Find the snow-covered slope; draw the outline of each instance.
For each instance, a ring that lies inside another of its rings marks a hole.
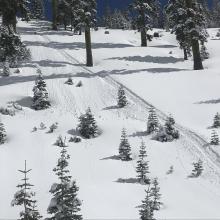
[[[8,102],[14,101],[23,106],[23,110],[18,112],[13,116],[0,116],[6,127],[8,135],[8,142],[0,147],[0,218],[17,218],[19,209],[9,206],[17,185],[21,177],[17,170],[23,168],[25,158],[29,167],[33,169],[30,177],[37,195],[40,210],[44,217],[51,197],[49,190],[52,183],[57,180],[52,170],[55,165],[60,150],[53,144],[59,135],[69,137],[73,134],[78,122],[78,117],[90,106],[94,113],[102,133],[99,137],[89,140],[84,140],[78,144],[69,143],[69,152],[71,156],[70,171],[80,188],[79,197],[83,200],[82,213],[84,218],[97,219],[125,219],[138,218],[138,207],[145,196],[146,186],[135,183],[118,183],[118,178],[128,179],[136,177],[135,169],[138,151],[142,140],[146,142],[150,169],[151,178],[158,177],[161,188],[163,207],[155,216],[162,219],[197,218],[220,218],[219,208],[220,196],[220,174],[219,147],[211,148],[207,145],[210,131],[206,128],[211,125],[213,116],[219,110],[218,98],[218,85],[220,81],[220,75],[218,71],[218,65],[220,42],[210,40],[208,46],[212,57],[205,64],[206,69],[202,71],[191,71],[192,61],[183,62],[181,52],[178,48],[174,36],[162,31],[162,37],[151,42],[148,48],[139,47],[139,34],[132,31],[111,30],[109,35],[105,35],[102,29],[92,33],[95,67],[88,69],[81,63],[85,63],[84,36],[73,36],[68,32],[55,32],[47,31],[47,22],[32,22],[28,24],[19,22],[19,30],[22,34],[22,38],[31,50],[33,58],[31,62],[23,65],[21,74],[14,74],[8,78],[0,78],[0,100],[1,106],[6,106]],[[152,104],[162,111],[157,112],[163,124],[164,114],[172,113],[176,119],[181,133],[180,140],[169,143],[161,143],[151,140],[149,136],[144,135],[149,108]],[[50,109],[36,112],[30,108],[32,92],[37,68],[41,69],[46,80],[52,105]],[[121,130],[124,126],[128,130],[134,160],[130,162],[123,162],[114,159],[118,152]],[[121,82],[126,88],[129,104],[125,109],[116,109],[117,89]],[[204,161],[204,174],[196,180],[187,178],[192,169],[192,163],[200,158]],[[59,123],[58,129],[52,134],[47,134],[47,129],[31,132],[34,126],[38,127],[42,121],[49,127],[54,121]],[[68,76],[73,76],[74,84],[81,80],[84,86],[78,88],[64,84]],[[171,175],[165,175],[172,164],[175,172]],[[209,34],[214,35],[217,30],[212,29]],[[202,101],[206,103],[197,104]]]

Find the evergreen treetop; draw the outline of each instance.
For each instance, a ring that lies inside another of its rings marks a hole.
[[[162,204],[160,201],[161,197],[159,183],[158,184],[158,180],[159,179],[155,178],[152,183],[151,191],[150,193],[153,199],[152,200],[152,206],[153,210],[160,210],[160,208]]]
[[[118,90],[118,107],[121,108],[125,107],[128,103],[127,100],[124,88],[121,86],[120,86]]]
[[[143,141],[142,141],[139,152],[139,154],[136,168],[137,176],[140,182],[142,182],[146,184],[150,183],[150,179],[146,176],[149,172],[149,170],[148,161],[146,161],[147,155],[146,151],[146,147]]]
[[[152,108],[154,107],[150,108],[149,113],[147,125],[147,133],[149,133],[149,134],[158,130],[159,124],[157,116],[154,108]]]
[[[78,14],[79,18],[80,26],[87,27],[91,27],[95,26],[96,22],[97,7],[97,3],[96,0],[81,0],[80,3],[80,7],[78,11]]]
[[[146,28],[147,30],[152,28],[153,18],[157,16],[159,12],[160,3],[156,0],[134,0],[133,4],[130,6],[137,12],[136,15],[136,24],[139,29],[141,29]]]
[[[61,149],[60,154],[60,158],[58,159],[56,167],[53,170],[57,176],[59,180],[59,183],[54,183],[51,187],[50,192],[53,196],[49,205],[48,209],[48,213],[52,215],[53,216],[47,219],[54,220],[81,220],[82,218],[81,214],[79,214],[81,203],[77,196],[77,193],[79,189],[76,185],[76,182],[71,180],[72,176],[69,174],[70,172],[68,169],[69,162],[67,161],[71,158],[67,152],[67,147],[69,147],[65,144],[65,140],[61,139],[59,146]]]
[[[42,218],[42,217],[37,209],[36,202],[35,198],[34,200],[35,193],[31,191],[31,187],[33,186],[29,181],[28,174],[31,170],[32,169],[27,170],[26,164],[26,160],[25,163],[25,169],[23,170],[19,170],[24,176],[24,177],[21,184],[17,185],[17,188],[19,188],[19,191],[16,192],[12,201],[11,205],[14,206],[23,206],[24,208],[25,209],[21,212],[20,213],[21,220],[38,220]]]
[[[217,114],[214,116],[213,128],[219,128],[220,126],[220,117],[219,113],[215,113]]]
[[[85,114],[82,114],[79,118],[80,124],[79,122],[78,129],[80,134],[84,137],[88,139],[91,138],[96,137],[98,133],[98,127],[97,127],[95,119],[92,113],[90,108],[88,108]]]
[[[6,132],[4,126],[4,125],[0,120],[0,145],[5,143],[6,141],[7,135],[6,137]]]
[[[192,175],[190,176],[195,177],[199,177],[202,173],[204,169],[203,168],[203,164],[202,160],[199,159],[199,161],[195,163],[193,163],[194,169],[192,171]]]
[[[216,131],[214,130],[213,129],[211,136],[211,143],[210,141],[211,145],[219,145],[219,137]]]
[[[122,130],[121,137],[121,141],[119,147],[119,155],[121,159],[121,160],[126,161],[128,161],[132,159],[131,156],[131,148],[127,138],[126,130],[124,127]]]
[[[35,85],[33,89],[34,96],[33,97],[33,102],[32,107],[36,110],[40,110],[44,109],[49,108],[50,104],[49,100],[48,99],[48,95],[46,83],[43,78],[41,71],[39,69],[39,74],[36,79],[35,81]]]

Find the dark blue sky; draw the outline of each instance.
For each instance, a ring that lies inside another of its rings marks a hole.
[[[112,9],[117,8],[125,8],[127,7],[129,3],[130,3],[134,0],[97,0],[98,10],[98,15],[101,15],[106,7],[107,6],[109,5]],[[47,7],[46,8],[46,13],[48,17],[51,17],[51,14],[49,4],[50,6],[49,0],[47,0],[46,3]],[[161,0],[163,2],[168,0]]]
[[[101,15],[106,7],[107,6],[109,5],[112,9],[117,8],[125,8],[127,7],[129,3],[130,3],[134,0],[97,0],[98,10],[98,15]],[[49,0],[46,0],[46,6],[47,4],[46,11],[47,17],[50,18],[51,16],[50,8],[49,5],[50,5]],[[160,0],[162,4],[166,3],[168,1],[166,0]],[[210,1],[212,0],[208,0]]]

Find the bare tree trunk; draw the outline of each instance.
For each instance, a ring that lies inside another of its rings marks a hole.
[[[192,40],[192,48],[194,63],[194,70],[200,70],[204,69],[203,66],[201,57],[200,50],[199,41],[197,40]]]
[[[147,29],[143,28],[141,30],[141,46],[143,47],[147,47],[147,35],[146,30]]]
[[[79,30],[79,35],[82,35],[82,27],[80,25]]]
[[[54,30],[58,30],[57,25],[57,0],[52,0],[52,13],[53,17],[52,20],[53,18],[52,23],[53,21],[52,25],[52,29]]]
[[[194,66],[194,70],[199,70],[204,69],[203,67],[200,51],[199,41],[194,39],[193,38],[191,35],[192,49],[193,54]],[[185,1],[187,8],[190,8],[188,9],[192,8],[192,0],[185,0]]]
[[[184,60],[188,60],[188,56],[187,51],[186,49],[183,49],[184,53]]]
[[[87,61],[86,65],[90,67],[94,66],[93,65],[92,49],[91,42],[91,36],[90,27],[86,26],[88,27],[85,27],[85,35],[86,51]]]

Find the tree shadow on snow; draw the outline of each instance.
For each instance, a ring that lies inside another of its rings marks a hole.
[[[174,45],[153,45],[155,46],[150,46],[148,47],[161,48],[168,48],[166,49],[171,48],[175,48],[178,46]]]
[[[194,104],[216,104],[220,103],[220,99],[211,99],[213,100],[209,100],[197,102]]]
[[[8,85],[13,84],[28,82],[35,81],[36,77],[36,75],[31,75],[29,76],[14,76],[4,77],[0,78],[0,86]],[[69,74],[52,74],[48,76],[44,76],[44,79],[51,79],[68,78],[70,76],[70,72]]]
[[[103,110],[112,110],[119,109],[119,106],[115,105],[111,106],[103,108]]]
[[[37,46],[35,47],[41,46],[55,49],[66,50],[64,49],[74,50],[85,49],[85,43],[81,42],[77,42],[65,43],[52,41],[50,42],[46,42],[40,41],[42,42],[36,41],[24,41],[24,43],[28,46]],[[127,44],[122,44],[104,43],[93,43],[92,46],[93,49],[110,49],[121,48],[134,47],[133,45]]]
[[[138,131],[130,135],[128,136],[130,137],[140,137],[147,136],[148,135],[147,131]]]
[[[112,156],[100,159],[101,160],[121,160],[119,155],[114,155]]]
[[[131,70],[121,69],[117,70],[107,71],[104,70],[92,75],[92,76],[96,75],[100,77],[105,77],[109,75],[127,75],[136,73],[147,74],[151,73],[156,74],[169,73],[173,72],[186,71],[186,69],[170,68],[149,68],[147,69],[141,69]]]
[[[169,57],[165,57],[153,56],[148,55],[144,57],[139,56],[135,56],[121,57],[115,57],[107,59],[108,60],[121,60],[135,62],[133,61],[138,62],[142,62],[157,63],[162,64],[173,63],[182,62],[185,60],[182,58],[178,58],[170,56]]]
[[[16,101],[16,103],[23,107],[29,108],[32,109],[31,107],[32,103],[32,97],[25,97],[21,99]]]
[[[80,136],[79,131],[78,133],[77,129],[70,129],[72,130],[68,130],[67,133],[74,136]]]
[[[119,178],[119,179],[114,182],[121,183],[136,184],[146,185],[149,183],[141,182],[140,181],[138,178]]]

